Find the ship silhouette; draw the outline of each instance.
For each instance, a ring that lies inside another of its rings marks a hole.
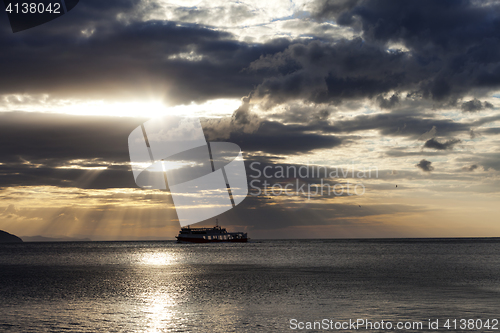
[[[222,227],[218,225],[218,219],[216,219],[216,226],[209,228],[192,228],[189,226],[182,228],[181,229],[178,236],[176,236],[178,243],[201,243],[224,242],[247,242],[248,240],[247,233],[239,232],[227,232],[226,228],[222,228]]]

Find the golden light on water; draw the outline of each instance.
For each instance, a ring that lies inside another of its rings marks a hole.
[[[153,251],[154,252],[149,252],[141,254],[138,263],[144,265],[161,266],[165,266],[174,264],[178,262],[178,258],[175,254],[167,252]]]
[[[145,332],[155,333],[159,332],[163,332],[170,327],[174,327],[179,325],[179,312],[175,310],[179,307],[179,290],[175,285],[174,277],[178,275],[173,267],[167,267],[182,261],[183,257],[182,253],[174,250],[162,247],[157,248],[143,249],[144,252],[137,253],[135,260],[140,274],[146,274],[145,279],[146,283],[144,292],[140,297],[143,304],[141,308],[142,315],[144,322]]]
[[[145,310],[143,310],[146,317],[147,325],[145,332],[154,333],[160,332],[162,331],[171,324],[174,318],[174,313],[172,310],[176,304],[174,299],[167,293],[161,293],[147,299],[148,303],[149,303]]]

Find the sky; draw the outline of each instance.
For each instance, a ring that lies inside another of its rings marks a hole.
[[[133,179],[127,143],[129,133],[149,119],[166,115],[199,116],[207,140],[234,142],[242,148],[250,191],[245,201],[217,218],[229,231],[246,231],[253,238],[500,237],[498,206],[500,195],[500,4],[493,1],[402,1],[374,0],[254,1],[82,0],[72,11],[46,24],[13,34],[5,11],[0,14],[0,229],[21,236],[74,237],[107,240],[173,239],[180,229],[170,192],[138,188]],[[277,192],[288,184],[294,188],[311,188],[313,192]],[[316,194],[317,184],[327,184],[338,192]],[[281,175],[279,169],[304,170],[300,175]],[[264,180],[274,187],[275,192],[264,193]],[[213,218],[195,226],[213,226]]]

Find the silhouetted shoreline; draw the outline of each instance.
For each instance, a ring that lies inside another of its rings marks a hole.
[[[14,235],[4,231],[0,230],[0,243],[23,243],[23,240],[17,236]]]

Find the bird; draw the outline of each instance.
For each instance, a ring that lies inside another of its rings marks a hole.
[[[398,187],[396,184],[396,189]]]

